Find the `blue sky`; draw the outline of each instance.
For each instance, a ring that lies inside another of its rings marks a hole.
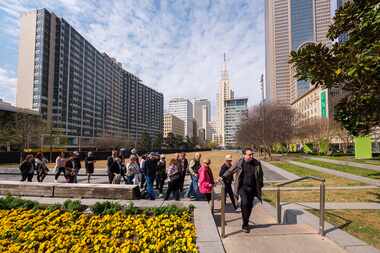
[[[137,75],[148,85],[164,93],[166,103],[170,98],[176,96],[209,98],[215,106],[216,95],[223,61],[223,53],[226,51],[231,82],[236,95],[248,97],[250,106],[260,101],[259,77],[264,70],[265,57],[264,32],[264,0],[169,0],[165,1],[155,0],[123,0],[107,1],[61,0],[0,0],[0,98],[15,103],[17,75],[19,24],[19,17],[22,12],[38,8],[47,8],[58,16],[63,17],[97,48],[118,59],[127,70]]]

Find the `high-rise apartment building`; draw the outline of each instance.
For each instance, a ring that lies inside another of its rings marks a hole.
[[[226,56],[224,53],[224,62],[222,72],[222,74],[217,95],[217,132],[219,143],[217,143],[223,146],[224,146],[224,138],[225,130],[224,132],[225,126],[224,127],[225,122],[225,101],[231,99],[233,99],[234,95],[234,94],[230,87],[230,83],[228,73],[226,60]]]
[[[184,98],[172,98],[169,102],[168,112],[173,115],[184,121],[185,129],[184,134],[189,137],[193,137],[193,106],[191,102],[188,99]]]
[[[163,137],[166,139],[171,132],[174,136],[180,136],[184,137],[186,135],[184,134],[185,128],[184,121],[173,115],[169,113],[165,113],[164,116],[164,132]]]
[[[289,105],[298,97],[306,93],[310,88],[309,82],[303,81],[297,81],[293,76],[294,74],[288,62],[290,52],[299,48],[308,43],[320,42],[329,43],[326,36],[331,20],[331,7],[330,0],[266,0],[265,5],[266,55],[266,66],[265,83],[266,99],[273,102],[281,104]]]
[[[224,136],[225,138],[224,142],[224,146],[229,147],[237,147],[237,140],[236,135],[239,129],[242,122],[248,118],[247,98],[236,98],[234,99],[230,99],[225,101],[225,127],[224,132],[225,132]]]
[[[210,112],[211,105],[209,100],[207,99],[194,99],[192,100],[193,108],[193,118],[196,120],[197,126],[196,132],[198,137],[202,137],[202,140],[206,140],[211,138],[212,137],[207,135],[208,129],[208,122],[210,121],[211,115],[211,110]]]
[[[44,9],[24,13],[21,17],[21,29],[19,51],[18,76],[16,101],[17,107],[28,108],[37,111],[46,119],[52,127],[61,129],[69,136],[97,137],[112,136],[122,136],[132,141],[140,138],[143,133],[147,133],[152,137],[162,134],[163,122],[163,94],[143,85],[141,80],[124,69],[121,63],[110,57],[105,53],[101,53],[92,45],[65,20]]]

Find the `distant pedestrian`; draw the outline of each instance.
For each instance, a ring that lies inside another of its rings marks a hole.
[[[117,157],[114,164],[114,167],[112,168],[113,178],[112,184],[120,184],[121,182],[123,170],[123,162],[120,157]]]
[[[92,152],[88,152],[87,157],[85,159],[85,166],[88,182],[89,184],[90,182],[91,177],[94,172],[95,167],[96,159],[93,153]]]
[[[198,179],[199,181],[199,170],[201,166],[201,154],[199,153],[195,153],[194,157],[190,162],[189,166],[189,170],[191,178],[191,182],[187,192],[186,195],[187,197],[192,199],[194,200],[198,200],[199,196]]]
[[[75,181],[76,172],[75,171],[75,160],[74,162],[75,157],[76,156],[72,155],[66,160],[65,165],[65,178],[67,183],[74,183]]]
[[[156,196],[153,185],[157,170],[157,165],[158,159],[157,154],[153,153],[150,153],[147,160],[145,161],[143,166],[146,183],[146,191],[150,200],[155,200]]]
[[[233,175],[231,175],[222,179],[225,186],[225,198],[224,200],[226,204],[227,193],[229,195],[230,199],[235,210],[237,209],[233,189],[232,190]],[[230,169],[232,165],[232,155],[226,155],[225,157],[225,161],[221,167],[220,169],[219,176],[222,177],[228,169]]]
[[[36,154],[34,161],[35,165],[35,169],[37,172],[37,181],[39,182],[43,182],[44,178],[45,178],[49,171],[48,166],[47,167],[48,162],[41,152],[40,152]]]
[[[127,179],[126,183],[129,184],[134,184],[137,182],[139,183],[141,180],[141,178],[137,178],[137,177],[141,177],[139,167],[139,165],[137,161],[138,158],[134,155],[131,155],[129,159],[129,163],[127,163],[126,168],[126,179]]]
[[[179,201],[180,199],[179,186],[180,188],[180,173],[177,167],[177,159],[174,159],[174,158],[170,160],[169,165],[166,171],[167,172],[168,180],[168,188],[166,193],[165,200],[168,200],[171,194],[173,194],[175,199],[175,200]]]
[[[20,165],[19,168],[21,172],[21,177],[22,175],[21,181],[23,181],[27,180],[28,182],[32,182],[32,180],[34,173],[35,168],[34,167],[34,158],[32,154],[28,154]]]
[[[64,152],[60,152],[62,153],[56,158],[55,173],[55,177],[54,181],[57,182],[58,182],[58,179],[62,172],[63,176],[65,173],[65,163],[66,161]]]
[[[75,151],[73,152],[74,156],[73,160],[74,162],[74,167],[75,165],[74,170],[75,172],[74,183],[77,183],[78,182],[78,178],[79,172],[81,168],[81,164],[80,153],[77,151]]]
[[[262,187],[264,186],[263,179],[263,173],[261,163],[257,160],[253,158],[253,150],[250,148],[244,148],[243,151],[243,158],[236,163],[231,166],[231,168],[226,171],[222,177],[222,181],[236,173],[235,187],[236,191],[240,196],[241,202],[242,220],[243,218],[242,230],[247,233],[250,233],[249,220],[252,211],[255,197],[262,201]]]
[[[110,185],[113,181],[114,177],[114,173],[117,169],[118,171],[119,164],[118,166],[117,161],[116,159],[118,158],[117,154],[117,150],[112,150],[112,155],[107,158],[107,170],[108,178]]]
[[[164,184],[167,177],[166,170],[166,160],[165,155],[162,154],[160,157],[160,160],[158,161],[157,168],[156,182],[158,191],[159,191],[160,197],[162,197]]]
[[[210,159],[204,159],[202,162],[201,168],[199,170],[199,183],[198,181],[199,186],[199,190],[206,198],[208,202],[211,200],[211,196],[214,184],[214,181],[212,172],[210,168],[211,163]]]

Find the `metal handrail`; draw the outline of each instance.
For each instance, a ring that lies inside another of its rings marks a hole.
[[[225,185],[223,181],[220,181],[221,187],[221,211],[220,209],[221,217],[221,237],[224,238],[225,236],[225,224],[226,226],[225,217],[225,201],[224,203],[225,195]],[[212,214],[214,214],[214,210],[215,192],[214,193],[215,184],[212,189],[211,196],[211,210]]]
[[[325,236],[324,222],[325,218],[325,179],[323,178],[312,176],[306,176],[293,180],[292,180],[279,184],[276,185],[277,189],[276,205],[277,209],[277,223],[281,225],[281,218],[282,214],[281,207],[281,203],[280,188],[283,186],[297,182],[309,179],[312,179],[320,182],[320,216],[319,229],[319,233],[321,236]]]

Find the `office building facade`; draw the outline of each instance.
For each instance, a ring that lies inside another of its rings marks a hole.
[[[322,42],[328,45],[329,42],[326,36],[331,20],[331,0],[269,0],[265,1],[266,59],[265,86],[266,100],[280,104],[289,105],[298,97],[303,95],[311,88],[309,82],[303,81],[299,81],[294,78],[294,72],[288,62],[290,51],[298,49],[308,43]]]
[[[52,127],[62,129],[67,136],[95,137],[120,136],[135,142],[143,133],[147,133],[152,137],[162,134],[163,122],[163,95],[156,91],[144,85],[139,78],[125,70],[120,63],[106,54],[100,52],[93,46],[63,18],[58,17],[45,9],[41,9],[25,13],[21,17],[21,26],[16,103],[18,107],[33,109],[41,114]]]
[[[172,98],[169,102],[168,111],[171,115],[172,114],[180,119],[184,121],[185,130],[184,133],[184,137],[188,136],[189,137],[193,137],[193,106],[191,102],[188,99],[184,98]]]
[[[186,135],[184,134],[185,130],[184,121],[173,115],[169,113],[165,113],[164,116],[164,132],[163,137],[166,139],[171,132],[173,135],[178,137],[179,136],[183,137]]]
[[[211,109],[210,111],[211,106],[210,101],[207,99],[194,99],[192,100],[193,108],[193,118],[195,119],[197,128],[196,131],[198,138],[199,136],[202,141],[204,141],[211,138],[211,137],[207,135],[208,129],[208,122],[210,121],[211,115]]]
[[[225,124],[224,134],[225,138],[224,142],[226,147],[237,147],[237,140],[236,136],[242,122],[248,118],[248,110],[247,106],[248,98],[236,98],[234,99],[230,99],[225,101]]]

